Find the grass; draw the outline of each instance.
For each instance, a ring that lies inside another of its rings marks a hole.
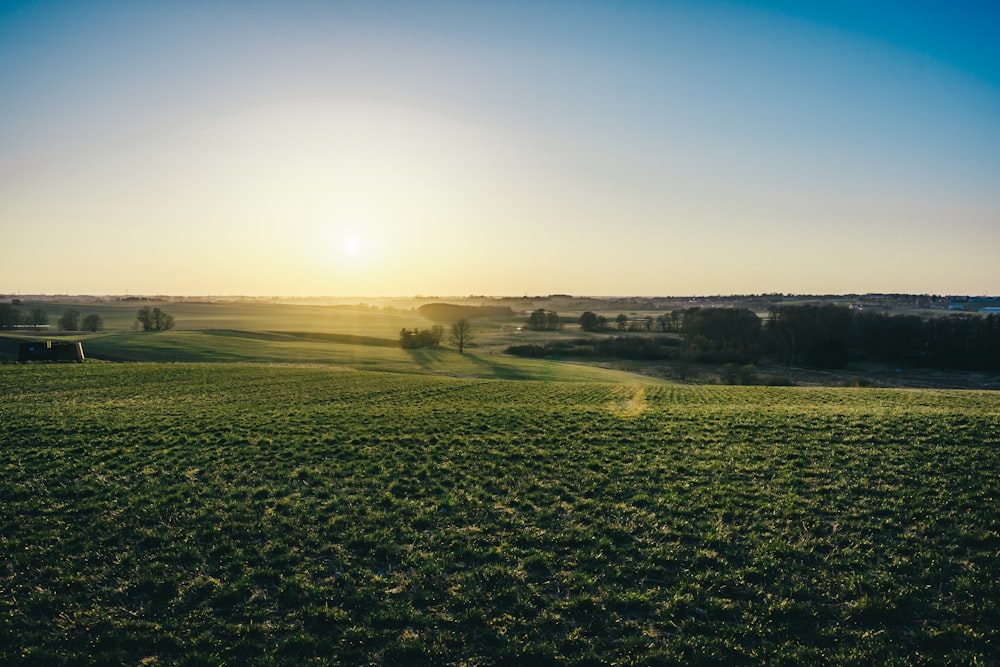
[[[395,337],[403,326],[425,326],[423,318],[414,313],[361,307],[320,305],[266,301],[244,302],[235,301],[212,302],[176,301],[163,303],[149,302],[151,306],[159,307],[175,316],[176,328],[180,330],[231,329],[264,331],[275,330],[314,332],[334,331],[345,334],[372,335]],[[23,313],[39,306],[47,312],[51,330],[55,329],[61,315],[69,308],[75,308],[84,316],[91,313],[99,314],[104,322],[104,328],[109,331],[127,331],[133,326],[138,309],[147,302],[83,302],[69,300],[65,302],[43,301],[39,302],[27,301],[18,307]]]
[[[544,360],[531,360],[498,354],[490,350],[472,351],[462,354],[451,348],[429,348],[403,351],[392,339],[335,334],[204,330],[200,331],[172,331],[148,334],[140,333],[99,334],[80,337],[87,355],[119,361],[262,363],[295,364],[315,364],[404,373],[425,373],[472,377],[523,380],[654,383],[658,382],[620,371],[579,364],[570,364]]]
[[[1000,525],[996,503],[1000,481],[1000,394],[986,392],[683,386],[620,383],[519,381],[360,371],[331,366],[91,363],[0,367],[0,663],[9,664],[141,663],[146,664],[644,664],[995,664],[1000,661]]]
[[[69,304],[84,312],[102,312],[107,330],[95,334],[73,333],[70,338],[82,341],[87,357],[115,361],[316,364],[382,371],[523,380],[655,383],[626,372],[584,365],[522,359],[502,354],[507,344],[499,323],[480,321],[476,323],[477,339],[463,356],[448,346],[403,351],[398,344],[401,328],[427,328],[435,324],[412,312],[359,307],[259,302],[236,302],[214,303],[180,302],[162,305],[177,318],[177,329],[165,332],[147,333],[128,331],[138,307],[135,303],[67,304],[44,303],[53,322]],[[0,336],[0,359],[14,360],[18,341],[52,336],[60,332],[24,331]],[[40,304],[26,303],[21,308],[26,310]]]

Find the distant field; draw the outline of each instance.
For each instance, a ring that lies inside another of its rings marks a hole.
[[[564,344],[593,335],[581,331],[575,322],[580,313],[564,309],[561,314],[565,327],[561,332],[518,330],[528,319],[523,309],[536,305],[530,300],[512,305],[522,310],[507,318],[474,320],[475,340],[461,356],[444,340],[441,347],[405,352],[398,347],[400,329],[427,329],[439,323],[426,319],[414,308],[424,301],[414,299],[382,300],[375,304],[321,304],[279,301],[157,302],[85,302],[27,301],[18,307],[26,312],[41,306],[48,314],[50,326],[41,330],[19,329],[0,332],[0,362],[15,360],[18,341],[44,338],[83,341],[85,354],[91,358],[128,361],[233,362],[336,365],[410,373],[421,372],[486,378],[630,382],[651,382],[640,377],[705,384],[729,382],[722,364],[575,357],[573,364],[560,363],[558,356],[543,362],[504,354],[510,346]],[[834,372],[792,367],[763,359],[754,370],[756,379],[764,384],[851,385],[993,389],[1000,386],[1000,377],[987,373],[956,372],[945,369],[901,368],[897,365],[852,363],[848,368]],[[132,331],[138,307],[146,304],[162,308],[175,317],[176,327],[167,333],[147,333]],[[67,307],[101,315],[105,328],[96,334],[59,331],[55,324]],[[633,315],[656,316],[660,311],[628,311]],[[614,311],[601,311],[613,319]]]
[[[618,382],[519,382],[361,371],[331,366],[91,363],[0,367],[0,664],[427,664],[665,665],[670,664],[1000,664],[1000,393],[982,392],[642,385]]]
[[[395,311],[364,307],[268,303],[180,303],[154,304],[175,316],[177,328],[166,332],[136,332],[130,330],[140,304],[45,304],[53,323],[68,306],[78,308],[82,313],[99,312],[105,320],[105,330],[97,333],[74,332],[64,335],[82,342],[87,357],[115,361],[263,363],[336,365],[372,370],[506,379],[611,382],[657,382],[628,373],[594,366],[517,358],[502,353],[510,342],[524,339],[518,334],[503,334],[503,323],[483,319],[475,321],[475,341],[464,356],[448,345],[407,351],[398,346],[400,329],[428,328],[436,324],[411,311]],[[20,331],[0,337],[0,358],[15,359],[18,340],[63,337],[59,331]],[[37,304],[27,303],[21,307],[29,309]]]
[[[417,314],[356,307],[273,302],[120,302],[98,303],[25,302],[20,308],[26,312],[39,306],[47,312],[51,330],[55,330],[60,316],[69,308],[75,308],[83,314],[95,313],[101,316],[107,331],[128,331],[134,323],[138,309],[145,305],[160,308],[175,316],[176,330],[229,329],[263,331],[335,332],[343,334],[386,336],[396,337],[401,327],[426,326],[430,324]]]
[[[409,350],[400,349],[396,340],[371,338],[356,343],[351,336],[307,334],[207,330],[203,331],[173,331],[151,334],[101,334],[82,338],[86,352],[89,356],[122,361],[232,362],[335,365],[364,369],[408,373],[428,373],[486,378],[604,382],[658,382],[623,372],[579,364],[568,364],[551,361],[522,359],[489,351],[478,351],[460,355],[454,348],[443,347]]]

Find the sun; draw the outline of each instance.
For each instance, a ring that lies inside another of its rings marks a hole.
[[[362,255],[364,248],[364,244],[361,239],[361,238],[355,235],[350,235],[343,238],[341,244],[341,249],[344,255],[351,258],[357,258]]]
[[[372,270],[377,263],[384,258],[386,250],[386,240],[369,219],[353,216],[349,218],[338,218],[315,225],[315,231],[307,245],[308,251],[314,258],[327,266],[335,267],[339,270],[354,273],[364,270]]]

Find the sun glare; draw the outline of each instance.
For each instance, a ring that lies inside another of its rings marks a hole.
[[[351,266],[357,267],[360,263],[368,261],[373,250],[370,235],[361,225],[327,224],[321,227],[315,240],[320,242],[309,245],[321,261],[346,267]]]
[[[349,257],[359,257],[364,249],[363,244],[360,238],[356,236],[348,236],[343,239],[341,245],[342,252]]]

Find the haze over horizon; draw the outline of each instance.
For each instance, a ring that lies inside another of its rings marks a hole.
[[[825,294],[868,293],[1000,294],[1000,5],[915,2],[841,2],[818,7],[788,0],[732,2],[286,2],[144,3],[0,2],[0,276],[0,293],[342,296],[584,294],[594,295]]]

